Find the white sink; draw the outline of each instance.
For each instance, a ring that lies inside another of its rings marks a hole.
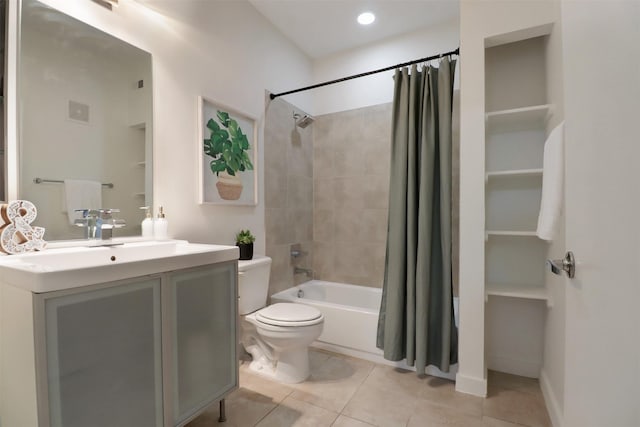
[[[238,248],[234,246],[196,244],[178,240],[169,241],[151,241],[130,243],[114,246],[79,247],[53,249],[20,255],[15,255],[0,257],[0,281],[36,293],[48,292],[101,283],[221,262],[236,260],[238,256]]]

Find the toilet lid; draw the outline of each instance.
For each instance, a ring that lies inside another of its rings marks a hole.
[[[322,313],[314,307],[302,304],[294,303],[277,303],[264,308],[256,313],[256,319],[264,323],[279,326],[299,326],[312,325],[318,323],[323,320]]]

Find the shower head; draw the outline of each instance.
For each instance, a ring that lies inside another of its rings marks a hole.
[[[305,128],[314,121],[313,117],[307,114],[303,114],[303,115],[296,113],[293,114],[296,126],[297,126],[301,128]]]

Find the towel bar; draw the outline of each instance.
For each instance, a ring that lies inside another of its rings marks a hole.
[[[33,182],[37,184],[46,183],[64,183],[64,181],[62,180],[42,179],[44,178],[35,177],[37,178],[34,178]],[[115,187],[113,183],[102,183],[102,186],[106,187],[111,189]]]

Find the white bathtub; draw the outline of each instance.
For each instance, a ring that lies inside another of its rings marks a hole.
[[[394,362],[384,359],[382,350],[376,347],[378,317],[382,293],[382,289],[316,280],[312,280],[302,284],[277,293],[271,296],[272,303],[281,302],[303,303],[316,307],[323,313],[325,320],[323,332],[313,346],[343,354],[397,367],[414,370],[415,368],[408,366],[403,362]],[[457,364],[452,366],[449,373],[445,373],[432,366],[427,367],[427,374],[455,380],[457,369]],[[458,299],[454,297],[454,311],[456,326],[458,323]]]

